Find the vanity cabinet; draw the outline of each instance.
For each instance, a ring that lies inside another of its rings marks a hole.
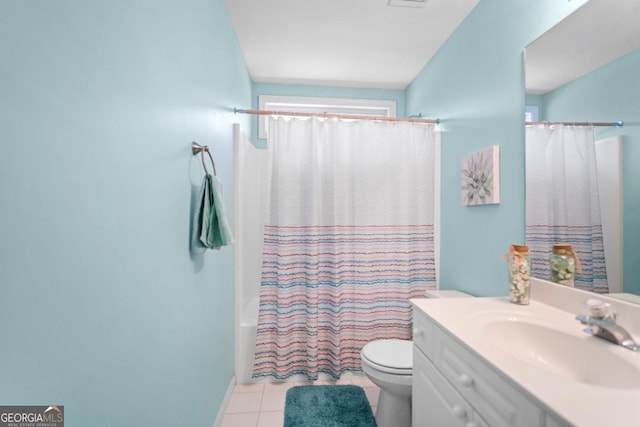
[[[541,409],[530,396],[510,382],[494,368],[442,329],[420,310],[414,310],[413,398],[412,407],[413,427],[544,427],[559,427],[569,426]]]
[[[420,350],[415,347],[413,356],[414,364],[413,395],[415,400],[413,406],[413,426],[439,426],[474,427],[490,427],[455,389],[437,370]]]

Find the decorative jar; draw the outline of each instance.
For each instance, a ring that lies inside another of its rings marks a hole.
[[[507,260],[510,280],[510,301],[515,304],[524,305],[528,305],[530,301],[531,257],[527,245],[510,245],[510,251],[504,256]]]
[[[579,260],[571,244],[554,244],[553,247],[550,259],[551,279],[552,282],[566,286],[574,287],[575,276],[576,272],[581,272]]]

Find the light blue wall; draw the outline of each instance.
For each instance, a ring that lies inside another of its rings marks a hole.
[[[525,97],[525,103],[527,106],[529,105],[541,107],[543,104],[543,95],[538,95],[526,94]]]
[[[640,90],[640,50],[636,50],[544,96],[545,120],[562,121],[625,121],[624,128],[598,128],[598,138],[623,135],[624,224],[623,250],[624,291],[640,294],[640,281],[635,279],[640,276],[640,167]]]
[[[508,279],[503,255],[511,244],[524,242],[525,206],[524,181],[524,91],[523,48],[529,43],[585,1],[481,0],[460,26],[406,90],[406,115],[422,112],[425,116],[440,116],[444,132],[442,140],[442,205],[440,286],[444,289],[455,288],[482,296],[504,295],[508,294]],[[464,156],[498,143],[501,150],[501,204],[475,207],[463,207],[461,201],[461,160]]]
[[[366,99],[375,99],[396,101],[396,117],[405,117],[405,92],[401,90],[391,90],[343,87],[303,85],[270,84],[268,83],[253,83],[253,100],[250,108],[258,109],[258,96],[263,95],[298,96],[313,97],[347,98]],[[257,127],[257,116],[252,118],[252,142],[259,146],[263,146],[266,142],[257,139],[258,132]]]
[[[537,118],[533,116],[533,121],[538,121],[542,120],[542,116],[544,112],[543,107],[544,100],[543,95],[535,95],[525,94],[525,101],[526,111],[533,114],[537,114]]]
[[[199,256],[190,254],[188,240],[194,190],[202,178],[201,164],[189,154],[191,140],[212,146],[229,211],[232,207],[232,123],[241,120],[247,129],[250,121],[233,116],[232,106],[251,104],[251,82],[222,0],[50,1],[0,1],[0,394],[0,404],[64,404],[68,426],[211,426],[233,374],[233,253],[231,247]]]

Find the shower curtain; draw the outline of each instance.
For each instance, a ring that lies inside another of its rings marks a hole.
[[[608,292],[598,189],[594,132],[592,127],[534,125],[526,127],[526,242],[532,254],[532,274],[537,277],[550,278],[549,259],[553,243],[570,243],[576,251],[583,271],[575,276],[575,287],[600,293]]]
[[[386,338],[411,339],[411,310],[408,300],[436,287],[434,252],[434,172],[437,138],[433,125],[360,121],[271,118],[269,125],[268,154],[268,193],[259,312],[253,377],[272,377],[281,380],[300,373],[313,381],[321,372],[338,379],[343,372],[360,370],[360,350],[368,341]]]

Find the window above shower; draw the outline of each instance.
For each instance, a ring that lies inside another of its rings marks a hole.
[[[293,96],[262,95],[258,96],[259,110],[290,112],[313,113],[322,114],[326,113],[337,114],[345,114],[375,117],[396,117],[396,101],[392,100],[363,99],[347,98],[303,97]],[[266,116],[259,116],[258,127],[258,134],[260,139],[266,139],[268,135],[268,128]]]

